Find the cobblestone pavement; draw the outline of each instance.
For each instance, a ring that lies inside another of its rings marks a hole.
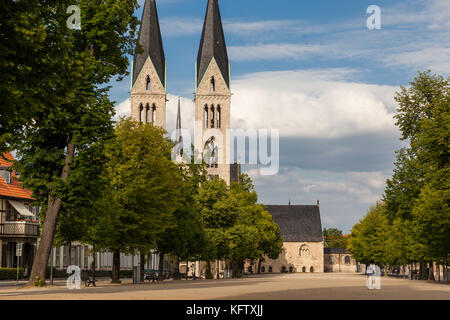
[[[99,299],[104,300],[114,299],[125,300],[206,300],[212,299],[231,300],[264,300],[268,299],[281,300],[300,300],[305,299],[336,300],[392,300],[441,299],[450,301],[450,285],[442,283],[432,283],[425,281],[414,281],[402,279],[383,277],[381,281],[382,290],[367,290],[365,276],[354,274],[309,274],[302,274],[264,275],[247,277],[242,279],[187,281],[168,281],[158,284],[147,283],[136,285],[131,284],[129,280],[124,280],[121,285],[111,284],[106,280],[100,281],[96,288],[90,287],[86,289],[83,285],[81,290],[68,290],[65,286],[65,282],[61,280],[55,282],[55,286],[43,288],[22,288],[15,286],[15,282],[9,286],[0,286],[0,300],[10,299],[69,300]]]

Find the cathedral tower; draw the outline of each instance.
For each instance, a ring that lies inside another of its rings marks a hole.
[[[155,0],[146,0],[144,6],[139,35],[139,43],[142,48],[143,52],[134,55],[132,70],[131,99],[131,116],[133,120],[145,123],[151,123],[156,126],[166,129],[166,64],[159,22]]]
[[[230,82],[229,63],[222,24],[219,7],[218,0],[208,0],[207,8],[196,66],[195,118],[195,149],[203,153],[204,158],[208,165],[208,173],[211,178],[218,177],[224,179],[228,184],[234,179],[230,164],[230,143],[228,133],[230,126],[230,107],[231,101]]]

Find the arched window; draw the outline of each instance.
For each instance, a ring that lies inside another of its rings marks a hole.
[[[146,90],[149,91],[151,90],[151,81],[149,76],[147,76],[146,81]]]
[[[350,256],[345,256],[345,264],[350,264],[351,262]]]
[[[11,184],[11,171],[7,170],[6,173],[6,182],[7,184]]]
[[[216,90],[215,85],[215,80],[213,76],[211,79],[211,91],[214,92],[215,92],[215,88]]]
[[[139,122],[142,123],[144,118],[144,108],[142,104],[141,104],[139,108]]]
[[[302,272],[305,273],[306,272],[306,268],[304,265],[302,268]]]
[[[153,104],[152,109],[152,123],[155,127],[156,123],[156,108],[155,104]]]
[[[286,266],[282,266],[281,272],[284,273],[286,272]]]
[[[204,146],[204,158],[206,162],[210,168],[218,168],[218,146],[217,146],[215,141],[216,141],[215,137],[210,137],[206,142]]]
[[[208,128],[208,107],[209,106],[205,105],[204,114],[204,118],[205,122],[204,124],[205,128]]]
[[[261,272],[264,273],[265,271],[265,267],[263,267],[265,266],[261,267]]]
[[[310,270],[311,271],[309,272],[314,273],[314,269],[311,265]]]
[[[300,248],[300,253],[299,251],[300,256],[305,257],[311,256],[310,255],[310,250],[308,246],[306,245],[302,245]]]
[[[269,265],[269,273],[272,273],[272,269],[273,270],[271,265],[270,267]]]
[[[146,123],[150,123],[150,107],[148,103],[146,106]]]
[[[215,126],[215,109],[213,104],[211,107],[211,128],[214,128]]]
[[[219,104],[217,107],[217,128],[220,129],[221,127],[221,108]]]
[[[292,266],[290,266],[289,269],[289,273],[292,273],[293,271],[294,270]]]
[[[334,256],[330,256],[329,258],[329,262],[331,265],[334,264],[335,258],[334,260]]]

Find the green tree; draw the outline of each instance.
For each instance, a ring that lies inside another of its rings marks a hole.
[[[324,228],[323,233],[325,245],[326,248],[346,248],[347,246],[347,238],[345,237],[344,236],[342,231],[338,229],[334,228]]]
[[[30,286],[36,277],[45,280],[45,273],[56,227],[56,223],[72,170],[72,165],[81,152],[91,145],[108,137],[112,128],[111,117],[114,111],[114,106],[107,96],[108,88],[104,86],[115,76],[120,77],[127,74],[128,62],[127,54],[133,53],[137,20],[133,15],[137,5],[136,1],[116,0],[105,1],[99,0],[80,0],[75,3],[81,8],[82,30],[68,30],[66,23],[68,17],[66,10],[74,1],[61,0],[56,2],[32,2],[34,6],[23,6],[17,3],[16,10],[27,10],[22,15],[25,19],[29,16],[32,22],[20,29],[18,37],[22,37],[22,45],[34,47],[34,42],[38,42],[34,62],[34,53],[30,53],[32,64],[19,65],[15,60],[8,65],[12,68],[22,68],[31,75],[35,76],[30,86],[24,89],[22,99],[16,100],[6,118],[8,133],[1,132],[3,143],[11,143],[11,148],[17,150],[20,160],[16,168],[20,172],[24,186],[32,190],[39,203],[45,204],[45,213],[40,243],[30,275]],[[24,113],[25,118],[14,126],[14,121],[22,110],[26,109],[36,95],[38,97],[34,106]],[[28,29],[37,18],[37,31],[28,33]],[[20,16],[16,16],[7,22],[13,23]],[[14,49],[7,54],[14,54]],[[17,26],[7,26],[11,29]]]
[[[265,255],[273,259],[277,259],[282,250],[282,241],[279,228],[263,205],[257,204],[258,198],[251,180],[247,175],[241,175],[238,183],[233,181],[228,188],[223,180],[217,179],[205,182],[201,187],[197,199],[200,208],[202,225],[208,236],[208,244],[201,258],[208,262],[207,275],[210,271],[210,261],[226,259],[230,262],[235,277],[241,276],[245,260],[253,260],[260,259]]]
[[[354,256],[356,260],[364,262],[367,265],[373,263],[384,265],[386,262],[386,253],[387,237],[389,228],[385,210],[385,206],[382,202],[378,202],[376,205],[371,207],[364,218],[357,224],[353,227],[348,242],[348,249]]]
[[[120,282],[120,252],[134,252],[138,250],[142,254],[156,247],[156,242],[159,236],[172,226],[173,221],[172,216],[182,198],[182,177],[179,168],[170,159],[172,143],[164,137],[164,130],[149,124],[142,124],[123,118],[117,125],[115,138],[106,145],[106,155],[108,160],[105,164],[105,171],[106,179],[109,183],[111,209],[107,224],[110,231],[105,247],[113,253],[113,282]]]
[[[193,160],[190,164],[180,166],[183,182],[181,190],[182,195],[179,207],[174,211],[172,227],[159,236],[157,240],[157,249],[160,254],[171,254],[175,261],[175,272],[174,277],[176,280],[180,279],[179,264],[183,257],[187,262],[190,257],[199,257],[204,251],[207,241],[206,234],[201,225],[199,209],[195,198],[198,194],[200,185],[206,181],[206,169],[204,164],[196,164]],[[159,275],[162,276],[162,270],[159,270]]]

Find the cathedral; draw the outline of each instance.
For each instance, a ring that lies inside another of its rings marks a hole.
[[[229,135],[231,111],[230,68],[218,0],[208,0],[206,12],[196,64],[195,83],[195,108],[194,141],[195,150],[202,155],[208,166],[209,179],[220,178],[229,184],[240,177],[240,164],[231,164],[230,153],[231,143]],[[135,55],[132,68],[131,99],[131,116],[136,121],[152,124],[166,129],[166,106],[167,96],[166,85],[167,81],[165,57],[156,4],[155,0],[145,0],[138,42],[144,51]],[[266,258],[261,269],[274,273],[291,272],[324,272],[323,240],[319,206],[292,206],[266,206],[280,227],[284,243],[284,251],[276,261]],[[177,126],[177,142],[182,141],[181,126],[180,105],[178,105]],[[225,266],[220,261],[214,274],[223,274]],[[256,268],[252,262],[247,262],[246,267],[250,272]],[[198,262],[187,270],[202,270]]]
[[[230,143],[229,139],[231,100],[229,63],[218,0],[208,0],[206,14],[196,64],[195,85],[195,140],[194,145],[196,151],[202,154],[208,166],[208,174],[211,179],[220,178],[229,183],[238,179],[241,167],[237,164],[231,164],[230,157]],[[166,129],[166,103],[167,99],[166,82],[166,63],[156,4],[155,0],[145,0],[138,42],[144,51],[134,55],[131,80],[131,117],[136,121],[152,124]],[[181,119],[179,106],[177,118],[178,141],[182,141],[181,132]]]

